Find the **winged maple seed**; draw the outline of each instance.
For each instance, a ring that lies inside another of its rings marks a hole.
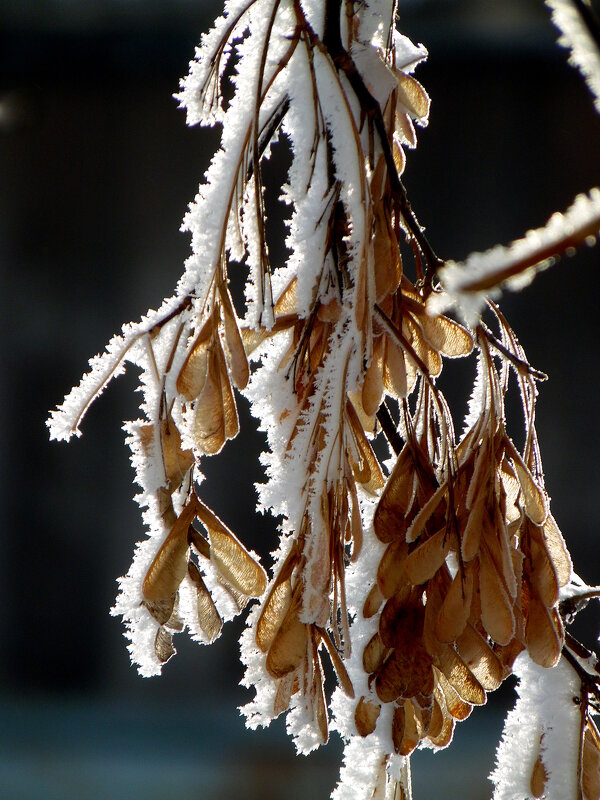
[[[599,800],[600,745],[592,714],[598,706],[598,684],[563,628],[592,591],[577,583],[562,535],[550,512],[534,423],[539,373],[529,363],[510,325],[486,294],[599,233],[600,197],[596,190],[524,240],[457,265],[442,265],[412,210],[402,180],[406,150],[416,146],[415,125],[426,125],[430,99],[412,73],[427,53],[394,30],[396,3],[385,0],[352,3],[339,0],[226,0],[225,12],[202,42],[179,95],[191,124],[224,123],[221,144],[184,222],[194,250],[173,298],[116,337],[49,421],[55,439],[73,436],[89,404],[128,360],[141,367],[142,419],[126,425],[149,538],[138,545],[113,612],[125,617],[132,658],[144,675],[156,674],[175,651],[172,637],[185,629],[198,641],[214,642],[226,621],[256,599],[241,643],[246,682],[257,694],[243,711],[252,727],[288,711],[288,727],[303,753],[327,740],[332,723],[346,740],[345,764],[335,798],[410,799],[410,753],[420,745],[447,747],[459,722],[512,672],[521,670],[524,686],[538,666],[562,676],[581,700],[575,800]],[[282,537],[269,578],[257,558],[197,495],[202,459],[219,453],[240,431],[235,391],[244,392],[267,435],[266,482],[259,487],[259,507],[280,516]],[[270,260],[262,164],[281,133],[289,142],[293,161],[281,193],[290,206],[287,263],[275,266]],[[557,723],[538,720],[527,738],[531,746],[516,790],[500,769],[497,800],[526,796],[567,799],[548,760]],[[476,352],[477,374],[463,436],[456,442],[453,418],[439,381],[445,359],[467,357]],[[524,444],[518,448],[507,430],[504,402],[513,372],[524,409]],[[249,267],[246,317],[239,319],[228,286],[234,261]],[[222,102],[231,54],[237,59],[229,101]],[[442,312],[454,302],[467,327]],[[339,686],[330,699],[325,687],[332,672]],[[574,709],[563,691],[570,725]]]

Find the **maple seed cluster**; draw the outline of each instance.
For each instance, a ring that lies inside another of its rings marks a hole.
[[[545,681],[535,671],[564,674],[579,702],[578,752],[569,769],[580,800],[600,800],[600,736],[591,716],[600,705],[600,666],[564,629],[586,596],[549,507],[535,427],[536,382],[546,377],[531,366],[514,332],[487,292],[532,275],[542,262],[596,236],[600,227],[600,192],[595,190],[520,242],[472,257],[463,266],[438,259],[411,207],[402,180],[406,150],[416,146],[415,125],[426,125],[430,98],[411,72],[428,54],[395,31],[395,1],[226,0],[225,13],[202,41],[179,96],[191,124],[223,124],[222,140],[183,224],[192,234],[192,254],[173,297],[114,339],[49,421],[53,438],[70,438],[95,397],[129,360],[141,369],[142,419],[126,424],[148,537],[138,544],[113,612],[124,617],[131,655],[144,675],[155,675],[174,653],[173,636],[186,629],[197,642],[214,642],[225,623],[255,598],[241,642],[244,680],[256,693],[243,711],[251,728],[284,713],[298,749],[305,753],[327,741],[332,724],[347,742],[338,798],[411,798],[409,754],[421,744],[437,749],[449,745],[455,727],[514,671],[535,687]],[[235,390],[245,394],[266,435],[265,483],[258,486],[258,507],[280,518],[281,536],[269,577],[253,554],[199,497],[201,459],[217,454],[240,432]],[[541,717],[544,702],[522,742],[532,748],[517,795],[505,768],[499,768],[497,800],[518,796],[562,798],[547,758],[555,728]],[[291,165],[279,198],[290,205],[286,263],[273,265],[269,254],[263,164],[281,134],[290,146]],[[456,437],[453,418],[439,381],[445,359],[476,360],[477,372],[462,436]],[[505,399],[511,379],[517,388],[525,416],[519,447],[506,430]],[[229,290],[230,269],[248,267],[246,318],[239,318]],[[326,693],[327,676],[335,674],[338,689]],[[231,73],[233,92],[223,91]],[[459,321],[445,314],[453,306]]]

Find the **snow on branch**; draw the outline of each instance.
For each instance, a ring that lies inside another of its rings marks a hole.
[[[561,32],[559,44],[570,50],[569,63],[579,69],[595,99],[594,104],[596,109],[600,114],[600,21],[595,15],[589,0],[545,0],[552,11],[552,20]]]
[[[473,253],[463,262],[448,262],[437,272],[443,292],[430,296],[428,308],[433,314],[455,305],[467,325],[476,325],[488,297],[496,296],[501,288],[519,290],[532,281],[537,271],[553,264],[556,258],[574,253],[582,244],[593,245],[596,241],[600,228],[600,189],[592,188],[587,195],[578,195],[570,207],[563,213],[555,212],[544,227],[529,231],[524,237],[506,246],[498,245],[484,253]]]

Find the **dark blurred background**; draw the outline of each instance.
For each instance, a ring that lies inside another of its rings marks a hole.
[[[138,417],[135,375],[120,378],[92,408],[83,426],[84,437],[67,445],[48,443],[44,420],[113,333],[171,294],[189,250],[189,239],[177,229],[219,139],[215,132],[188,128],[173,98],[199,38],[222,7],[211,0],[0,0],[0,257],[3,399],[0,405],[0,517],[4,534],[0,541],[0,797],[8,799],[199,798],[327,798],[336,781],[341,750],[339,739],[309,758],[295,758],[280,720],[265,732],[246,732],[236,708],[251,698],[241,687],[237,639],[244,623],[229,623],[217,644],[202,648],[177,636],[178,653],[159,679],[141,680],[130,665],[119,621],[109,616],[118,577],[127,571],[134,543],[144,536],[120,421]],[[417,71],[432,98],[430,127],[419,133],[419,148],[409,155],[405,181],[413,205],[438,253],[451,259],[520,236],[526,228],[542,225],[554,210],[566,208],[577,193],[600,183],[599,119],[579,75],[567,65],[542,0],[401,2],[401,30],[430,48],[430,60]],[[589,582],[600,582],[595,501],[600,490],[597,351],[598,344],[597,249],[583,252],[542,275],[522,295],[505,295],[502,304],[533,364],[551,377],[540,389],[538,426],[553,511],[567,539],[578,571]],[[452,749],[436,756],[418,753],[414,760],[415,796],[482,800],[492,793],[486,780],[512,688],[508,686],[458,729]],[[206,468],[205,497],[241,536],[265,555],[276,545],[275,524],[254,514],[255,461],[262,441],[241,400],[246,433]],[[450,364],[445,369],[460,416],[472,370]],[[595,608],[584,618],[579,634],[593,645],[600,622]]]

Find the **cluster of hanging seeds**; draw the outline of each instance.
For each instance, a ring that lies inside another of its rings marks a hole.
[[[355,780],[352,797],[411,797],[407,757],[421,743],[438,749],[449,745],[456,725],[512,672],[516,659],[526,652],[532,663],[552,669],[568,651],[559,602],[565,591],[573,597],[571,560],[549,507],[534,424],[538,374],[531,366],[507,321],[486,293],[596,234],[600,225],[600,197],[593,193],[541,233],[491,256],[471,272],[463,265],[444,265],[433,250],[408,201],[402,178],[406,150],[416,146],[415,124],[426,125],[430,99],[412,73],[427,54],[395,30],[395,1],[227,0],[224,14],[202,41],[179,96],[191,124],[223,124],[222,141],[183,225],[192,233],[192,253],[174,296],[115,338],[50,420],[52,437],[69,439],[91,402],[128,361],[141,368],[142,418],[126,424],[148,537],[138,544],[114,610],[125,619],[131,655],[144,675],[156,674],[174,653],[173,636],[185,630],[197,641],[212,643],[227,620],[254,602],[242,640],[245,682],[256,694],[245,710],[250,727],[288,711],[288,728],[303,753],[327,740],[332,722],[349,744],[364,741],[374,771]],[[281,538],[268,577],[259,560],[199,497],[202,459],[218,454],[240,432],[235,390],[245,394],[267,437],[266,483],[259,487],[259,507],[281,518]],[[289,147],[292,165],[280,191],[289,211],[286,262],[271,262],[263,175],[264,161],[283,138]],[[438,382],[445,359],[476,357],[477,373],[463,435],[457,440],[451,411]],[[589,765],[598,761],[598,734],[586,704],[580,744],[584,800],[597,800],[600,792]],[[513,374],[524,409],[524,443],[518,448],[506,427],[505,398]],[[245,315],[235,307],[229,285],[240,262],[247,271]],[[542,797],[549,776],[542,755],[532,762],[531,793]],[[327,674],[334,674],[345,700],[331,703],[326,689]],[[535,733],[541,755],[549,733]],[[461,323],[444,313],[454,302]]]

